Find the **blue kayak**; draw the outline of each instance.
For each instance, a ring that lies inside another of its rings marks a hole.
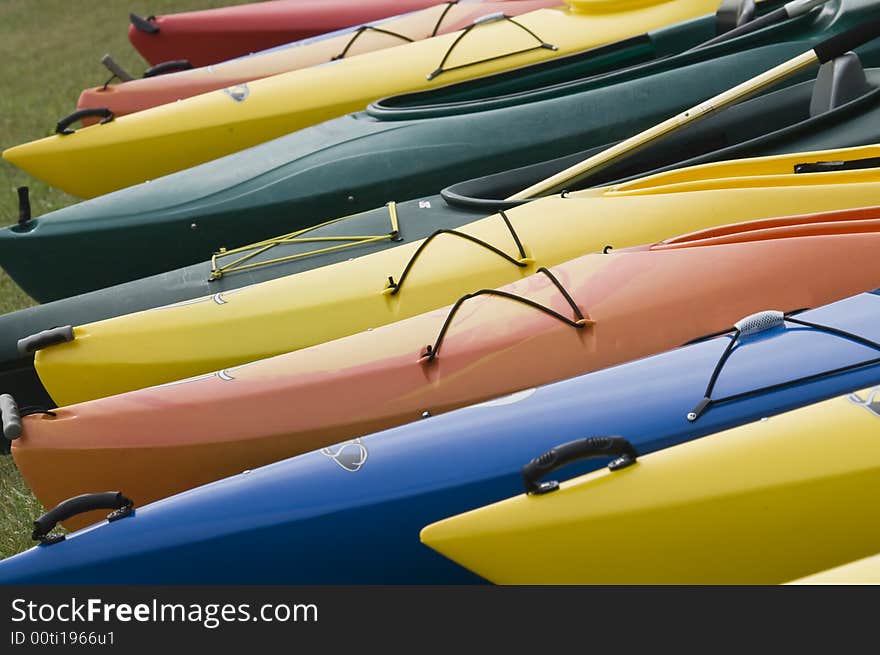
[[[419,529],[430,523],[522,492],[521,468],[529,460],[559,444],[586,436],[621,435],[643,454],[880,382],[880,299],[875,291],[794,315],[783,323],[752,334],[746,329],[708,338],[669,352],[442,415],[263,467],[121,514],[122,518],[87,528],[51,545],[43,544],[0,563],[0,584],[31,583],[76,584],[442,584],[482,582],[479,578],[419,543]],[[565,471],[572,477],[607,464],[607,459],[574,464]],[[713,377],[712,403],[701,402]]]

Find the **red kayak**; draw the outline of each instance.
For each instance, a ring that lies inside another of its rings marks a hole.
[[[151,65],[176,60],[186,60],[193,66],[204,66],[336,30],[424,8],[436,4],[439,0],[273,0],[230,7],[149,17],[145,18],[132,14],[128,37],[132,44]]]

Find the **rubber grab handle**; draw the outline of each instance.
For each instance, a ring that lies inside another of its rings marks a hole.
[[[17,439],[22,435],[22,427],[21,418],[18,406],[16,402],[12,396],[8,394],[2,394],[0,397],[0,421],[2,421],[2,431],[5,438],[10,441]]]
[[[486,15],[478,18],[473,21],[473,25],[481,25],[499,21],[507,18],[506,12],[501,11]]]
[[[874,17],[852,28],[834,36],[813,47],[820,63],[826,63],[880,36],[880,17]]]
[[[26,356],[44,348],[55,345],[68,342],[73,341],[75,337],[73,327],[69,325],[66,326],[51,328],[21,339],[17,343],[17,351],[22,356]]]
[[[744,337],[762,332],[783,325],[785,320],[785,313],[775,310],[769,310],[756,313],[743,318],[734,324],[735,329]]]
[[[113,491],[100,493],[83,494],[63,501],[34,521],[33,540],[45,542],[50,531],[54,529],[59,523],[86,512],[105,509],[114,510],[106,519],[111,522],[132,514],[134,503],[120,492]],[[52,544],[62,538],[47,538]]]
[[[161,29],[150,19],[154,17],[143,18],[136,14],[130,12],[129,19],[131,24],[137,29],[142,32],[150,34],[157,34]]]
[[[84,118],[95,117],[99,117],[103,119],[99,124],[105,124],[111,122],[114,118],[113,112],[107,108],[87,108],[78,110],[60,120],[56,125],[55,133],[61,135],[69,135],[74,133],[74,130],[69,129],[70,125]]]
[[[593,437],[580,439],[557,446],[526,464],[521,470],[526,494],[543,494],[557,490],[559,486],[558,481],[540,482],[540,478],[562,467],[579,460],[603,457],[615,457],[608,465],[609,470],[619,470],[635,463],[638,455],[632,444],[623,437],[614,436],[610,437]]]
[[[182,59],[164,62],[156,65],[148,69],[144,72],[143,77],[146,78],[157,76],[173,72],[177,72],[192,69],[193,65],[186,59]]]

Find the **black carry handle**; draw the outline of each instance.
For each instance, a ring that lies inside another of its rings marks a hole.
[[[533,494],[543,494],[557,490],[559,486],[558,481],[540,482],[540,478],[562,467],[579,460],[601,457],[616,457],[608,465],[609,470],[619,470],[635,463],[638,455],[632,444],[623,437],[613,436],[609,437],[593,437],[580,439],[557,446],[526,464],[521,471],[526,493]]]
[[[819,62],[823,64],[833,60],[880,36],[880,17],[875,17],[839,34],[832,37],[815,46],[814,51],[818,58]]]
[[[873,157],[853,160],[823,161],[811,162],[796,164],[793,169],[795,174],[802,174],[862,170],[880,167],[880,157]]]
[[[69,135],[74,133],[74,130],[69,129],[70,125],[79,121],[84,118],[93,117],[102,117],[100,124],[105,124],[111,122],[114,118],[113,112],[107,108],[87,108],[76,111],[60,120],[56,125],[55,133],[61,135]]]
[[[181,59],[179,60],[172,60],[158,64],[148,69],[144,72],[143,77],[146,78],[157,76],[173,72],[177,72],[192,69],[193,65],[186,59]]]
[[[105,509],[114,510],[107,516],[107,520],[111,522],[129,516],[133,510],[134,502],[121,493],[113,491],[100,493],[83,494],[63,501],[34,521],[34,530],[32,534],[32,539],[47,544],[56,543],[64,539],[64,535],[49,535],[50,531],[55,528],[57,524],[82,513]]]
[[[154,34],[159,32],[160,28],[153,22],[154,16],[150,16],[146,19],[141,17],[134,13],[130,13],[129,18],[132,25],[137,29],[142,32],[150,34]]]
[[[21,186],[17,188],[19,208],[18,225],[22,226],[29,222],[32,216],[31,211],[31,207],[29,195],[29,186]]]

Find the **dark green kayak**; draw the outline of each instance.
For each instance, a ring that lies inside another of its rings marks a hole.
[[[725,42],[584,80],[585,75],[685,49],[715,34],[714,15],[556,62],[517,71],[516,77],[499,76],[447,91],[448,109],[428,96],[428,115],[411,117],[412,97],[396,109],[387,102],[366,112],[342,117],[207,164],[79,204],[0,231],[0,263],[28,294],[43,302],[90,291],[202,261],[220,247],[234,247],[380,205],[390,198],[405,200],[432,193],[454,182],[561,156],[626,137],[811,48],[818,41],[850,25],[880,7],[880,0],[832,0],[812,12]],[[463,100],[457,93],[470,97],[483,83],[488,92],[476,100]],[[865,65],[880,64],[876,51],[865,49]],[[781,3],[764,3],[771,10]]]
[[[440,229],[455,228],[517,203],[500,200],[600,150],[596,148],[557,159],[456,184],[438,194],[382,207],[334,221],[294,237],[275,239],[185,268],[17,312],[0,317],[0,392],[11,392],[26,405],[52,406],[33,371],[31,354],[16,351],[17,340],[57,326],[81,325],[123,314],[218,293],[250,284],[319,267],[423,238]],[[819,81],[803,82],[742,103],[683,130],[628,159],[624,159],[574,188],[604,184],[643,173],[727,159],[854,146],[880,142],[880,68],[863,71],[856,57],[851,56],[823,67]],[[39,348],[40,338],[31,344]]]

